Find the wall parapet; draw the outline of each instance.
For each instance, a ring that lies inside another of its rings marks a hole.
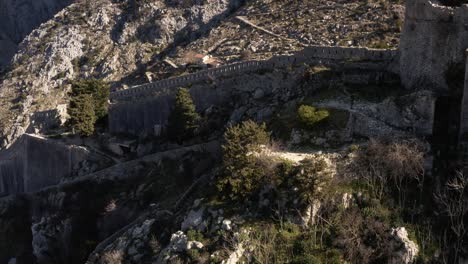
[[[217,68],[209,69],[185,75],[136,86],[124,90],[112,92],[110,96],[110,100],[117,100],[150,95],[162,90],[180,87],[203,81],[209,81],[221,77],[227,77],[257,70],[270,70],[278,67],[282,67],[299,63],[305,63],[317,60],[348,60],[351,62],[357,60],[367,61],[388,62],[393,61],[399,52],[395,49],[378,49],[338,47],[316,46],[311,46],[293,55],[287,55],[275,56],[269,60],[261,61],[248,61],[221,66]]]

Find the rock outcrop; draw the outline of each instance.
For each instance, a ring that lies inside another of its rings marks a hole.
[[[94,250],[100,254],[90,256],[90,263],[103,263],[100,257],[119,258],[135,261],[129,263],[141,263],[142,251],[146,257],[150,257],[146,247],[152,235],[167,232],[174,222],[169,222],[173,214],[164,208],[160,210],[149,201],[162,202],[170,196],[176,201],[199,175],[206,171],[208,166],[218,162],[219,150],[219,142],[208,143],[152,154],[139,159],[119,164],[89,175],[81,177],[26,195],[24,199],[11,196],[0,199],[0,263],[6,263],[13,258],[19,259],[19,263],[34,263],[28,259],[35,258],[35,263],[85,263],[90,253]],[[167,176],[167,181],[179,181],[172,188],[159,182]],[[194,248],[201,247],[199,243],[191,242],[186,247]]]
[[[395,250],[389,263],[395,264],[400,263],[409,264],[414,263],[419,252],[419,249],[417,244],[409,239],[407,230],[403,227],[399,227],[392,230],[392,234],[397,244],[395,247]]]
[[[28,34],[42,23],[46,21],[55,15],[59,11],[72,3],[75,0],[0,0],[0,70],[8,64],[17,50],[17,46]]]
[[[139,1],[127,3],[119,1],[100,0],[95,2],[83,1],[69,6],[29,34],[19,46],[19,50],[14,57],[12,70],[8,72],[0,83],[0,148],[9,146],[29,128],[30,120],[29,116],[37,112],[53,109],[68,101],[69,81],[78,78],[95,77],[111,82],[112,87],[120,86],[128,81],[137,82],[138,71],[160,53],[164,54],[180,43],[195,40],[240,6],[241,0],[208,1],[202,4],[198,3],[189,6],[162,1],[143,2]]]

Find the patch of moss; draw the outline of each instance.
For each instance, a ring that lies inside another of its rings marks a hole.
[[[329,116],[330,114],[328,110],[324,109],[318,109],[312,106],[308,105],[302,105],[298,108],[297,112],[298,118],[302,125],[307,128],[311,129],[315,127],[316,125],[322,121],[326,120]]]

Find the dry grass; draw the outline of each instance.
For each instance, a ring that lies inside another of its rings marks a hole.
[[[352,164],[354,173],[360,178],[365,180],[370,186],[376,197],[381,198],[388,184],[395,186],[400,192],[407,182],[416,180],[420,184],[422,184],[424,173],[424,149],[419,141],[414,140],[394,142],[385,142],[377,140],[371,140],[367,147],[361,149],[357,152],[357,156]]]
[[[104,253],[104,254],[102,258],[102,262],[105,264],[122,264],[123,262],[123,253],[120,251],[114,250]]]

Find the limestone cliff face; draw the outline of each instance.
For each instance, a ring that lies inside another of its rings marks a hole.
[[[468,19],[468,6],[456,7],[446,7],[427,0],[408,1],[406,9],[406,18],[403,32],[400,43],[401,61],[400,65],[402,82],[408,88],[414,88],[431,86],[443,90],[447,90],[446,73],[449,68],[457,64],[464,63],[465,54],[465,49],[468,48],[468,29],[465,24]]]
[[[0,69],[7,64],[8,64],[16,51],[18,43],[20,43],[33,29],[37,28],[40,24],[49,19],[59,11],[73,2],[73,0],[0,0]]]
[[[67,103],[68,98],[69,80],[93,77],[103,79],[115,86],[119,86],[135,78],[152,58],[170,49],[182,41],[192,41],[214,26],[221,19],[241,5],[242,0],[212,0],[186,5],[164,1],[121,1],[100,0],[96,1],[81,1],[67,7],[27,36],[21,43],[13,61],[13,69],[0,80],[0,147],[9,146],[22,134],[30,129],[30,117],[34,112],[50,110]]]
[[[146,75],[155,80],[182,73],[166,64],[163,59],[167,57],[179,65],[187,63],[186,53],[191,52],[210,54],[227,63],[239,60],[245,51],[253,52],[256,59],[266,59],[274,55],[285,54],[302,49],[305,43],[320,45],[372,45],[377,39],[367,37],[367,31],[388,32],[381,35],[385,45],[395,47],[398,43],[399,30],[395,21],[402,19],[402,4],[391,5],[370,3],[364,9],[355,1],[345,1],[332,10],[328,6],[329,2],[317,1],[295,2],[291,7],[289,2],[250,0],[244,5],[245,0],[215,0],[193,1],[157,0],[136,1],[108,0],[82,1],[65,0],[0,0],[0,62],[3,54],[10,54],[5,58],[9,58],[14,54],[11,70],[0,75],[0,148],[9,146],[24,133],[34,133],[30,116],[37,112],[53,110],[59,105],[67,105],[69,81],[79,78],[95,77],[110,82],[113,89],[147,82]],[[235,17],[244,16],[265,28],[280,35],[297,40],[288,42],[245,25]],[[258,16],[266,11],[277,15],[273,16]],[[350,34],[355,36],[357,31],[362,33],[350,42]],[[282,9],[291,12],[284,15]],[[362,14],[356,10],[368,10]]]

